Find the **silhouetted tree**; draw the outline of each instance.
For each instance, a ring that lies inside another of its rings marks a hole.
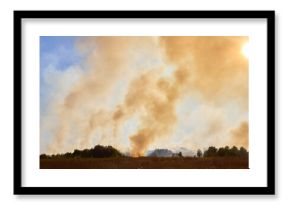
[[[222,157],[226,155],[226,151],[225,148],[222,147],[218,149],[217,154],[217,155]]]
[[[230,150],[230,156],[239,156],[239,151],[237,147],[235,146],[233,146]]]
[[[213,146],[210,146],[204,153],[204,157],[212,157],[217,155],[217,148]]]
[[[248,156],[248,152],[244,147],[240,147],[239,152],[239,156]]]
[[[41,154],[40,157],[40,159],[48,159],[49,157],[49,156],[45,154]]]
[[[230,150],[229,146],[225,146],[224,148],[225,156],[230,156]]]
[[[199,148],[197,152],[197,157],[202,157],[202,152]]]

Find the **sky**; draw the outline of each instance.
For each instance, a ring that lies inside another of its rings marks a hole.
[[[40,36],[40,152],[49,154],[62,153],[79,149],[91,148],[97,144],[110,145],[133,156],[141,156],[150,150],[157,148],[166,148],[175,150],[181,148],[186,148],[192,150],[203,149],[209,146],[243,146],[248,148],[248,63],[247,53],[248,37],[242,36],[147,36],[109,37]]]

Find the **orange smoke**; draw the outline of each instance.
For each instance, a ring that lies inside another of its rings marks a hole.
[[[204,103],[219,106],[228,101],[235,101],[240,104],[241,108],[247,112],[248,108],[248,61],[240,54],[242,45],[247,41],[247,37],[168,37],[103,37],[89,38],[85,41],[79,42],[79,49],[83,52],[88,45],[92,48],[85,65],[87,72],[70,90],[58,107],[58,115],[61,120],[53,141],[50,147],[51,152],[59,151],[63,148],[71,130],[76,128],[78,136],[75,143],[80,147],[90,146],[92,134],[96,130],[108,129],[112,131],[102,134],[117,144],[119,129],[131,117],[137,115],[139,120],[138,130],[132,135],[128,137],[131,143],[130,149],[132,156],[142,156],[156,139],[163,137],[169,137],[175,129],[179,120],[176,111],[177,106],[184,96],[189,95],[199,96]],[[119,82],[125,79],[129,82],[125,92],[112,109],[104,104],[111,98]],[[159,67],[148,67],[146,61],[156,61],[156,59],[162,62]],[[161,75],[170,65],[176,68],[169,76]],[[220,126],[209,127],[208,134],[216,131]],[[235,136],[246,136],[234,130]],[[240,141],[241,145],[246,142]],[[152,59],[152,55],[157,58]]]
[[[217,103],[222,103],[226,100],[233,99],[240,101],[246,110],[248,105],[248,59],[241,57],[241,47],[248,41],[248,37],[215,37],[213,36],[203,37],[196,36],[198,37],[161,37],[160,40],[165,49],[166,60],[178,66],[175,76],[178,84],[183,86],[185,92],[197,92],[207,101]]]

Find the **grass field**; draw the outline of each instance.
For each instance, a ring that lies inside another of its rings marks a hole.
[[[248,169],[248,157],[205,157],[201,158],[185,157],[172,157],[168,158],[162,157],[140,157],[136,158],[126,157],[116,157],[114,158],[82,158],[60,159],[40,159],[40,168],[43,169]]]

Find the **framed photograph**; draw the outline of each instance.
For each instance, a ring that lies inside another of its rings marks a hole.
[[[275,11],[14,11],[14,194],[171,194],[275,194]]]

